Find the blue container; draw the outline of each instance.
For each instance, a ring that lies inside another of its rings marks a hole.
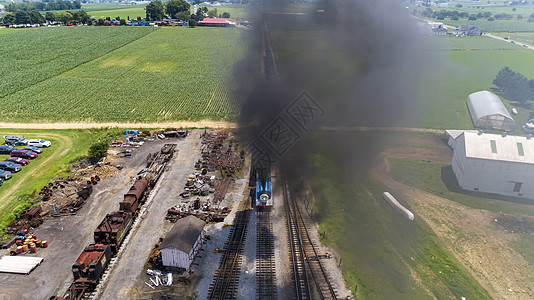
[[[131,134],[134,135],[138,135],[138,130],[125,130],[125,135]]]

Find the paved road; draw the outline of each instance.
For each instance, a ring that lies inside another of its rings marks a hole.
[[[527,44],[525,44],[521,42],[515,41],[511,39],[506,39],[502,37],[497,36],[487,33],[483,33],[483,36],[486,36],[492,38],[510,43],[516,44],[517,45],[522,46],[531,50],[534,50],[534,47]]]

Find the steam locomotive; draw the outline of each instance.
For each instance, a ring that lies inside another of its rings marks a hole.
[[[265,180],[261,180],[258,176],[256,179],[256,192],[255,190],[256,196],[256,207],[260,207],[264,208],[273,206],[272,188],[271,183],[271,177],[269,177]]]

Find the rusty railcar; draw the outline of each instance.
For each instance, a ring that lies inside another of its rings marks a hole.
[[[94,239],[95,243],[100,244],[109,244],[112,248],[113,253],[117,253],[118,250],[122,242],[131,228],[133,223],[132,213],[128,212],[120,211],[116,211],[107,215],[102,221],[99,226],[95,229],[94,234]]]
[[[128,212],[135,216],[138,208],[140,204],[144,199],[145,195],[148,185],[148,180],[144,177],[139,177],[136,181],[132,186],[128,192],[124,196],[124,200],[119,203],[120,211]]]

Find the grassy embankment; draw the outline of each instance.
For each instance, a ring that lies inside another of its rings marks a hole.
[[[490,298],[487,293],[468,272],[445,248],[429,227],[420,218],[410,221],[399,215],[383,200],[381,194],[386,188],[366,172],[367,162],[373,159],[374,155],[384,149],[396,146],[386,142],[386,135],[381,140],[385,143],[375,143],[371,146],[362,146],[362,142],[369,139],[368,134],[373,134],[376,142],[376,133],[360,134],[334,133],[346,135],[347,140],[353,141],[338,146],[337,154],[312,154],[311,159],[315,171],[311,185],[315,196],[320,234],[324,243],[335,248],[341,256],[343,271],[347,285],[353,292],[357,288],[356,295],[358,299],[429,299],[433,297],[440,299],[448,299],[464,297],[468,299],[477,299]],[[340,157],[360,157],[358,161],[340,161]],[[329,145],[329,137],[322,133],[323,147]],[[357,152],[358,156],[346,154]],[[333,153],[328,151],[319,151],[323,153]],[[342,170],[335,166],[344,166]]]
[[[17,135],[24,136],[28,138],[43,138],[51,141],[52,145],[50,148],[46,148],[37,158],[33,160],[18,173],[14,173],[12,178],[6,181],[0,189],[0,240],[5,239],[7,236],[4,231],[8,223],[15,218],[15,216],[32,205],[41,187],[45,185],[52,179],[57,176],[64,176],[69,175],[68,167],[71,162],[87,154],[87,150],[90,143],[117,131],[115,130],[102,129],[84,130],[49,130],[11,129],[0,129],[0,136],[7,135]],[[8,155],[0,155],[0,161],[10,156]]]

